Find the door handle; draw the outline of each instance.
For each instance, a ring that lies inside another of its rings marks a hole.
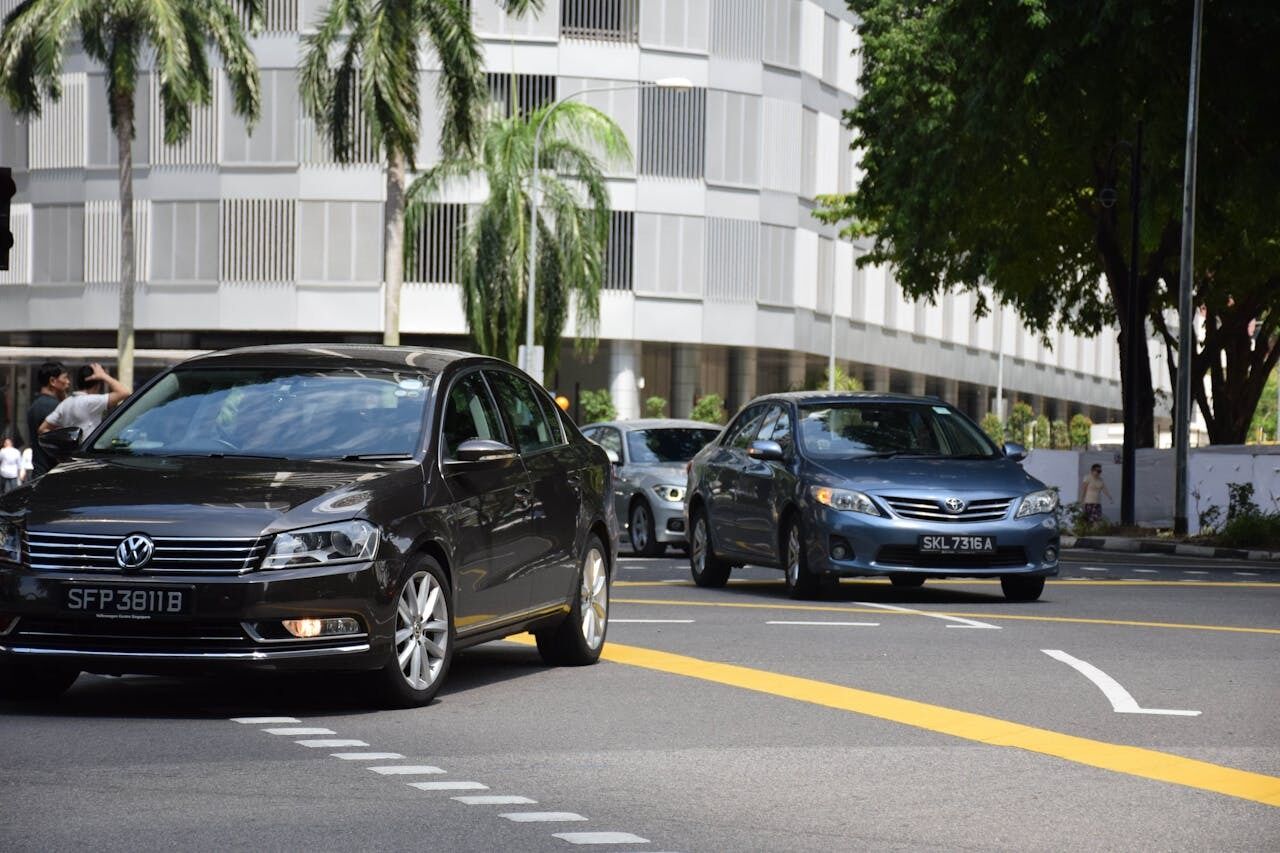
[[[576,471],[572,472],[569,472],[566,479],[576,496],[581,494],[581,488],[582,478],[580,473]]]
[[[532,491],[529,487],[520,487],[514,493],[517,503],[523,508],[527,508],[531,505]]]

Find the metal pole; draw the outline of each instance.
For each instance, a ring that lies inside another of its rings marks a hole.
[[[998,363],[996,397],[996,414],[1001,420],[1003,430],[1004,411],[1003,388],[1004,352],[1003,339],[1004,312],[1002,305],[998,316],[999,324],[992,323],[996,329],[998,352]]]
[[[1180,327],[1174,431],[1176,477],[1175,488],[1174,531],[1177,536],[1188,532],[1187,500],[1188,494],[1188,459],[1190,424],[1192,369],[1194,350],[1192,315],[1192,287],[1194,256],[1194,215],[1198,122],[1198,92],[1199,88],[1203,0],[1195,0],[1192,27],[1182,214],[1179,302]]]
[[[1124,398],[1124,419],[1121,496],[1121,520],[1124,525],[1135,524],[1137,424],[1137,397],[1136,376],[1139,360],[1147,357],[1145,350],[1145,317],[1140,309],[1141,293],[1139,254],[1140,250],[1140,215],[1141,159],[1143,124],[1139,118],[1135,143],[1131,148],[1130,194],[1131,234],[1131,250],[1126,324],[1128,331],[1126,339],[1125,367],[1129,389]]]
[[[834,393],[836,389],[836,310],[835,295],[834,291],[835,285],[833,275],[832,290],[832,301],[830,317],[830,335],[828,365],[828,391]]]

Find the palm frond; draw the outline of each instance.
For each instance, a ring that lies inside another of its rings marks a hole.
[[[246,38],[246,33],[233,7],[224,0],[207,0],[198,7],[204,10],[209,35],[222,59],[234,111],[245,119],[247,126],[251,129],[259,116],[261,108],[261,96],[259,70],[256,57]],[[243,0],[250,15],[260,15],[260,6],[256,0],[252,0],[252,9],[248,5],[249,0]]]
[[[365,118],[374,136],[381,144],[389,161],[395,153],[401,155],[412,169],[417,144],[419,118],[417,29],[414,13],[414,0],[379,0],[368,17],[361,53],[362,73],[360,78],[361,98]]]
[[[43,94],[55,102],[61,95],[61,70],[66,40],[81,16],[85,0],[25,0],[6,17],[3,30],[0,34],[0,90],[17,114],[39,117],[41,111]]]
[[[441,119],[441,137],[442,151],[446,157],[465,151],[475,152],[480,135],[482,107],[488,95],[483,82],[481,47],[471,25],[469,5],[465,6],[457,0],[418,0],[420,14],[428,40],[440,60],[441,70],[437,92],[443,103],[443,115]]]

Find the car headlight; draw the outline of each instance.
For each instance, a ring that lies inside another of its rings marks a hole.
[[[263,561],[262,568],[267,569],[293,568],[369,561],[377,550],[378,528],[363,520],[351,520],[345,522],[277,534]]]
[[[870,497],[859,491],[838,489],[822,486],[813,486],[810,490],[813,499],[822,504],[837,510],[854,512],[877,516],[883,515]]]
[[[13,522],[3,521],[0,525],[0,558],[15,562],[21,562],[21,530],[19,525]]]
[[[1027,494],[1023,499],[1014,517],[1019,518],[1031,515],[1053,513],[1058,505],[1058,493],[1052,489],[1046,489]]]
[[[656,485],[651,488],[662,500],[674,503],[678,503],[682,502],[685,494],[685,487],[674,485]]]

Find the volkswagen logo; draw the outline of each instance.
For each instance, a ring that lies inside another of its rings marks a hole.
[[[118,546],[115,553],[116,562],[123,569],[135,570],[143,568],[152,558],[155,546],[150,538],[142,534],[132,534],[125,538]]]
[[[957,514],[962,513],[966,506],[965,501],[955,497],[951,497],[944,501],[944,506],[950,513]]]

